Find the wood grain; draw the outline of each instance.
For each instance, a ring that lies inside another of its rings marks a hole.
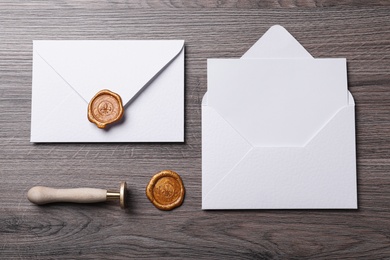
[[[0,259],[54,259],[59,258],[122,259],[126,258],[219,259],[390,259],[390,2],[378,0],[362,1],[307,0],[297,1],[227,1],[156,1],[68,1],[0,1],[0,146]],[[239,57],[273,24],[284,25],[314,57],[344,57],[348,58],[349,88],[356,100],[357,144],[359,210],[265,210],[243,211],[201,211],[201,100],[207,88],[206,75],[206,58]],[[186,39],[186,144],[29,144],[31,95],[32,39]],[[57,204],[42,206],[33,205],[26,198],[27,189],[37,185],[66,188],[83,187],[116,189],[120,180],[128,181],[130,209],[122,210],[114,203],[104,203],[93,205]],[[187,192],[183,205],[171,212],[163,212],[156,209],[145,196],[145,188],[152,175],[163,169],[173,169],[181,175]]]

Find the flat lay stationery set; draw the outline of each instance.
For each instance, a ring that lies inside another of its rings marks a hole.
[[[274,25],[241,58],[233,59],[210,58],[207,62],[207,90],[202,101],[202,210],[241,209],[357,209],[355,127],[355,112],[354,99],[348,90],[346,58],[315,58],[282,26]],[[88,40],[84,41],[33,41],[33,56],[31,143],[82,142],[184,142],[184,84],[185,72],[184,67],[185,49],[183,40],[115,41]],[[41,186],[30,189],[27,199],[36,204],[59,202],[86,203],[119,200],[121,207],[126,207],[126,182],[122,182],[119,191],[87,188],[55,189]],[[184,183],[178,173],[171,170],[163,170],[153,176],[146,186],[145,195],[159,210],[171,210],[183,204],[185,193]]]

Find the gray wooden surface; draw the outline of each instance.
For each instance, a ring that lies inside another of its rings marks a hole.
[[[0,6],[0,259],[39,259],[73,258],[110,259],[130,258],[211,259],[390,259],[390,0],[352,1],[318,0],[284,1],[269,0],[193,1],[168,0],[104,1],[7,1],[1,0]],[[284,25],[314,57],[344,57],[348,59],[349,87],[356,101],[358,184],[359,210],[265,210],[243,211],[201,211],[201,99],[207,88],[206,75],[206,58],[239,57],[273,24]],[[32,39],[186,39],[186,144],[29,144],[30,122],[32,54]],[[128,181],[130,192],[130,209],[122,210],[115,204],[82,205],[60,204],[38,207],[26,200],[26,191],[33,186],[117,188],[120,180]],[[145,197],[145,186],[152,175],[162,169],[173,169],[182,176],[187,192],[184,204],[172,212],[160,212]]]

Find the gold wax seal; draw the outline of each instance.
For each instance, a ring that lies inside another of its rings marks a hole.
[[[171,210],[181,205],[184,199],[185,191],[183,183],[181,177],[175,172],[168,170],[163,170],[152,177],[149,183],[146,188],[146,194],[148,198],[158,209],[165,210]]]
[[[118,121],[122,118],[123,114],[123,107],[121,97],[117,94],[109,90],[104,89],[100,91],[93,97],[89,103],[88,108],[88,118],[91,122],[96,124],[100,128],[105,128],[107,124],[110,124]]]

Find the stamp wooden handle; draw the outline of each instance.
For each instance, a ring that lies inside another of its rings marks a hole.
[[[32,188],[28,192],[28,197],[29,201],[38,205],[57,202],[89,203],[102,202],[107,201],[107,190],[102,189],[90,188],[84,188],[62,189],[57,189],[46,187],[41,186],[37,186]]]

